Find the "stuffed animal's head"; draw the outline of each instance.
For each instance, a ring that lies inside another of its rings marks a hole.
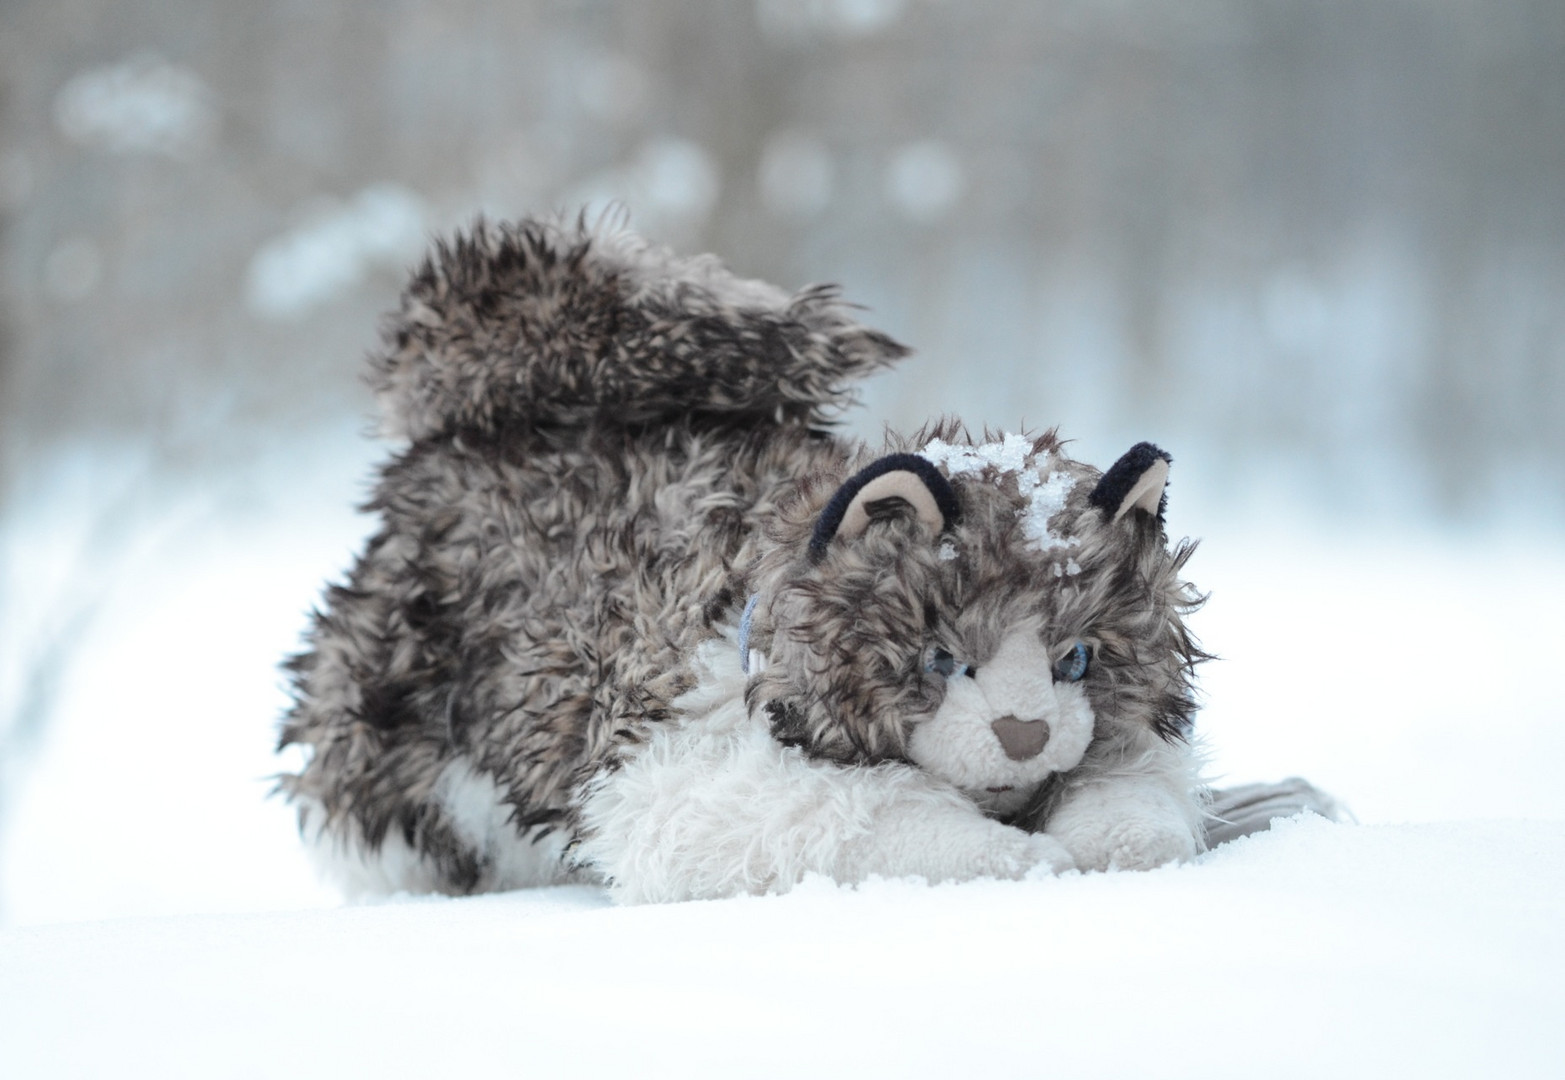
[[[750,707],[766,710],[775,736],[814,755],[844,762],[910,761],[956,785],[993,813],[1019,810],[1049,776],[1076,767],[1095,739],[1183,738],[1194,711],[1191,669],[1202,657],[1181,620],[1200,600],[1179,575],[1194,545],[1167,546],[1162,517],[1170,457],[1150,444],[1139,444],[1104,474],[1065,456],[1052,432],[1036,439],[1013,434],[976,444],[950,425],[929,430],[879,459],[850,461],[841,474],[802,478],[792,504],[779,514],[751,578],[755,598],[746,623]]]

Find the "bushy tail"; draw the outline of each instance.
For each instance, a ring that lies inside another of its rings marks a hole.
[[[413,276],[371,366],[370,380],[381,402],[388,433],[416,440],[458,431],[496,432],[519,427],[580,425],[592,422],[643,424],[687,413],[722,414],[768,422],[820,422],[831,408],[851,400],[850,382],[906,355],[901,344],[852,320],[832,287],[811,287],[791,296],[771,285],[735,278],[714,257],[679,258],[628,234],[526,220],[512,226],[483,224],[438,245]]]
[[[1351,814],[1332,796],[1295,776],[1277,783],[1255,783],[1213,791],[1206,831],[1207,847],[1213,847],[1247,835],[1269,829],[1275,820],[1311,811],[1332,821],[1351,819]]]

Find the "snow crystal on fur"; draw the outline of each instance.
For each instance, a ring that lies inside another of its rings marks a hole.
[[[1050,520],[1064,509],[1075,485],[1075,479],[1065,472],[1052,470],[1053,454],[1034,455],[1033,440],[1019,434],[1005,432],[999,442],[990,442],[975,446],[954,445],[940,438],[931,439],[919,452],[922,457],[945,469],[950,476],[986,475],[995,481],[1004,476],[1013,476],[1020,492],[1029,499],[1028,506],[1018,512],[1025,534],[1035,550],[1044,551],[1077,543],[1075,538],[1057,535],[1050,528]]]
[[[934,464],[945,468],[949,476],[971,475],[993,470],[999,473],[1019,473],[1032,465],[1033,440],[1019,434],[1005,433],[1000,442],[971,446],[953,445],[940,438],[931,439],[919,453]]]
[[[1061,537],[1050,530],[1049,521],[1064,508],[1074,486],[1074,480],[1064,472],[1053,473],[1030,491],[1028,506],[1022,515],[1024,533],[1035,550],[1045,551],[1058,547],[1069,546],[1079,542],[1075,537]]]

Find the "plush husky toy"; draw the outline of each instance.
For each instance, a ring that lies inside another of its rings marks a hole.
[[[1067,457],[1053,434],[972,437],[950,421],[873,451],[828,430],[854,379],[901,358],[904,348],[855,321],[830,288],[786,293],[729,275],[713,258],[679,259],[624,234],[528,223],[483,227],[440,247],[414,276],[371,369],[390,435],[406,440],[368,505],[384,522],[344,584],[331,587],[293,670],[296,699],[280,741],[305,747],[308,764],[280,784],[349,892],[423,890],[462,893],[572,880],[605,881],[621,900],[663,900],[785,890],[812,871],[849,883],[875,875],[951,880],[1080,869],[1143,868],[1192,856],[1204,846],[1204,795],[1190,742],[1193,667],[1204,658],[1181,619],[1199,600],[1180,575],[1194,545],[1168,547],[1162,520],[1170,456],[1143,442],[1103,473]]]

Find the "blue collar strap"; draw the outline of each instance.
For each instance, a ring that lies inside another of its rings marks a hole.
[[[753,593],[748,599],[739,623],[738,642],[742,671],[747,675],[752,673],[752,668],[759,669],[760,665],[752,663],[752,656],[749,646],[753,615],[760,598],[759,593]]]

